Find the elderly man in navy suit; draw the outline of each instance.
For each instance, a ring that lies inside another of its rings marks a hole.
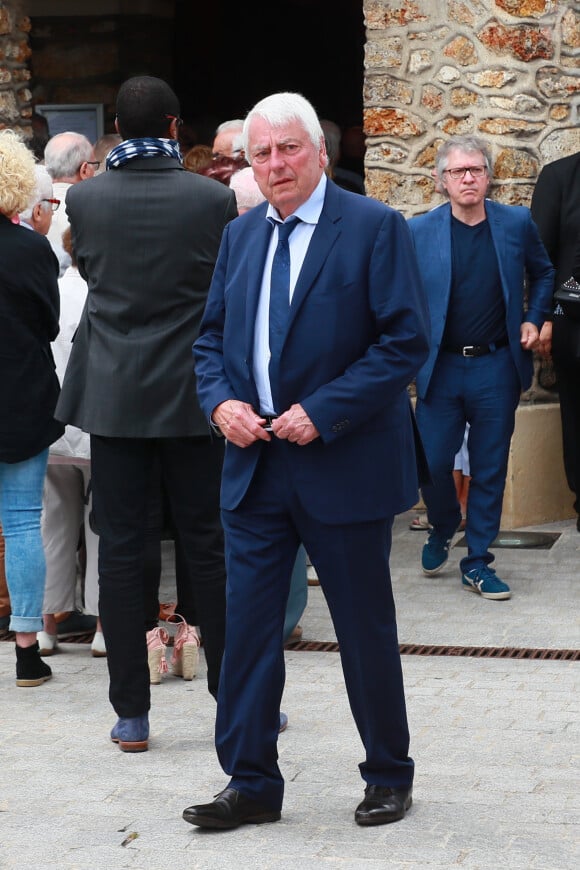
[[[231,781],[212,803],[186,808],[184,819],[203,828],[233,828],[245,823],[271,822],[280,819],[284,784],[277,762],[278,713],[284,685],[283,622],[291,572],[301,540],[312,560],[329,605],[340,647],[349,701],[367,755],[360,768],[367,789],[354,817],[363,826],[402,820],[411,803],[413,774],[389,563],[393,515],[413,506],[418,495],[417,440],[407,387],[428,355],[427,311],[408,228],[402,216],[382,203],[340,189],[324,175],[327,159],[322,129],[313,107],[301,95],[284,93],[265,98],[251,110],[244,124],[244,149],[267,201],[231,223],[225,230],[199,337],[194,346],[199,397],[203,409],[227,441],[220,502],[226,538],[227,588],[226,646],[219,684],[216,741],[219,759]]]
[[[440,147],[436,159],[436,177],[449,202],[409,221],[432,317],[430,356],[417,377],[417,422],[425,444],[432,483],[422,490],[432,528],[422,553],[422,571],[429,576],[439,573],[447,563],[449,546],[462,518],[452,474],[455,455],[462,445],[466,423],[470,424],[468,443],[471,479],[468,499],[466,533],[468,550],[460,565],[463,588],[495,601],[510,598],[510,588],[488,565],[495,559],[488,549],[499,531],[509,449],[520,393],[531,385],[532,374],[532,350],[539,347],[539,331],[550,310],[554,271],[527,207],[507,206],[485,198],[491,179],[491,158],[484,140],[472,136],[452,138]],[[523,301],[527,277],[527,305]]]

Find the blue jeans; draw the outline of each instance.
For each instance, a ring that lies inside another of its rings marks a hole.
[[[47,449],[35,456],[19,463],[0,463],[0,519],[5,540],[5,567],[11,606],[10,630],[17,632],[37,632],[43,629],[42,612],[46,570],[41,531],[41,517],[43,490],[48,454]]]
[[[306,558],[306,552],[302,544],[299,548],[292,573],[290,584],[290,589],[286,609],[283,640],[286,644],[293,630],[298,623],[306,607],[308,594],[308,588]]]

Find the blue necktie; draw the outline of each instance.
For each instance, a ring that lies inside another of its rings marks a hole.
[[[287,325],[290,305],[290,267],[289,236],[300,221],[299,217],[294,217],[283,223],[276,223],[278,230],[278,244],[273,258],[270,283],[269,324],[269,336],[270,356],[269,371],[274,408],[279,411],[277,400],[278,374],[281,350]]]

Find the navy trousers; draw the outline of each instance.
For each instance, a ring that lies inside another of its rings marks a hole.
[[[417,400],[416,419],[425,449],[433,483],[421,489],[430,522],[438,534],[451,538],[459,526],[461,515],[452,474],[455,456],[462,444],[466,421],[470,424],[468,446],[471,479],[468,498],[466,531],[467,555],[460,563],[461,572],[465,572],[493,561],[494,557],[489,548],[499,531],[510,443],[521,390],[517,371],[508,347],[480,357],[467,358],[455,353],[440,352],[426,398]]]
[[[287,452],[302,448],[275,439],[265,447],[249,491],[236,511],[222,511],[226,543],[227,591],[226,643],[219,685],[215,743],[222,768],[231,777],[230,786],[269,807],[281,808],[283,797],[283,779],[276,760],[280,705],[285,681],[283,634],[290,579],[299,545],[302,540],[316,570],[335,627],[350,706],[367,755],[359,768],[367,783],[404,788],[412,784],[414,764],[408,755],[409,737],[394,604],[389,569],[392,517],[381,521],[339,526],[326,525],[311,517],[295,491]]]

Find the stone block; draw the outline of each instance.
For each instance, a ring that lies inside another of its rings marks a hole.
[[[525,151],[514,148],[504,148],[499,154],[495,163],[494,170],[494,176],[499,179],[522,178],[531,178],[535,179],[540,169],[537,159],[532,155]]]
[[[573,497],[567,485],[563,466],[560,413],[558,402],[548,404],[526,405],[520,404],[516,412],[516,423],[511,442],[502,513],[501,528],[516,528],[566,520],[574,517]]]
[[[518,59],[527,62],[539,59],[552,59],[554,51],[551,28],[539,28],[533,25],[520,25],[509,27],[492,20],[477,33],[479,40],[491,51],[498,54],[509,54]]]
[[[472,41],[463,36],[456,36],[444,49],[442,54],[453,59],[462,66],[471,66],[477,64],[478,60],[477,52]]]

